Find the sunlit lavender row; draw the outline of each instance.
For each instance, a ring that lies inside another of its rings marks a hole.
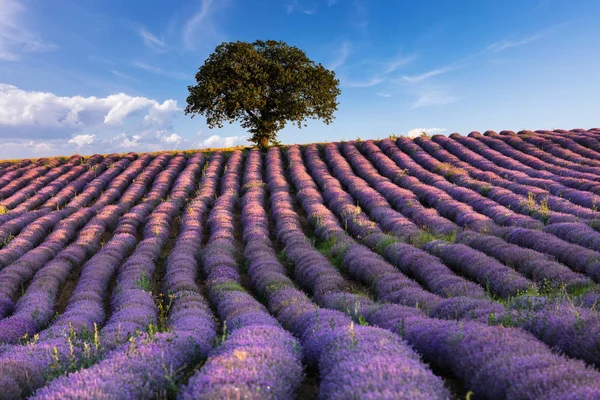
[[[476,399],[600,399],[600,130],[570,130],[473,133],[322,143],[229,151],[77,156],[0,163],[0,399]]]

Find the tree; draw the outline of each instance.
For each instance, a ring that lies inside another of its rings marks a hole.
[[[192,114],[192,119],[196,114],[205,115],[209,128],[222,127],[225,121],[232,123],[239,119],[243,128],[248,129],[252,135],[249,140],[255,143],[262,149],[277,143],[276,134],[289,120],[301,128],[306,119],[321,119],[328,125],[334,118],[333,114],[337,109],[337,97],[340,93],[339,80],[335,78],[335,73],[309,59],[303,51],[280,41],[266,41],[258,40],[252,43],[238,41],[221,43],[199,69],[195,77],[198,85],[188,86],[189,93],[185,114]]]

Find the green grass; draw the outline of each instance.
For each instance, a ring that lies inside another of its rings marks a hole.
[[[456,239],[456,231],[449,234],[440,234],[436,233],[426,230],[422,230],[419,235],[411,238],[410,243],[415,246],[419,248],[430,242],[437,240],[442,240],[451,243],[455,243]]]

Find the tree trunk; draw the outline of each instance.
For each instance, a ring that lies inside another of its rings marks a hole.
[[[267,135],[266,135],[259,137],[258,145],[261,150],[264,150],[268,148],[269,146],[269,139]]]

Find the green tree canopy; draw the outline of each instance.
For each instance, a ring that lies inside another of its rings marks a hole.
[[[338,104],[336,100],[340,93],[339,80],[335,78],[335,73],[309,59],[303,51],[280,41],[266,41],[258,40],[252,43],[238,41],[221,43],[199,69],[195,77],[198,84],[188,87],[189,94],[185,114],[192,114],[192,118],[197,114],[205,115],[209,128],[222,127],[225,121],[232,123],[237,121],[252,134],[249,140],[264,149],[271,143],[277,143],[276,134],[289,120],[301,128],[305,119],[321,119],[327,124],[331,123]]]

